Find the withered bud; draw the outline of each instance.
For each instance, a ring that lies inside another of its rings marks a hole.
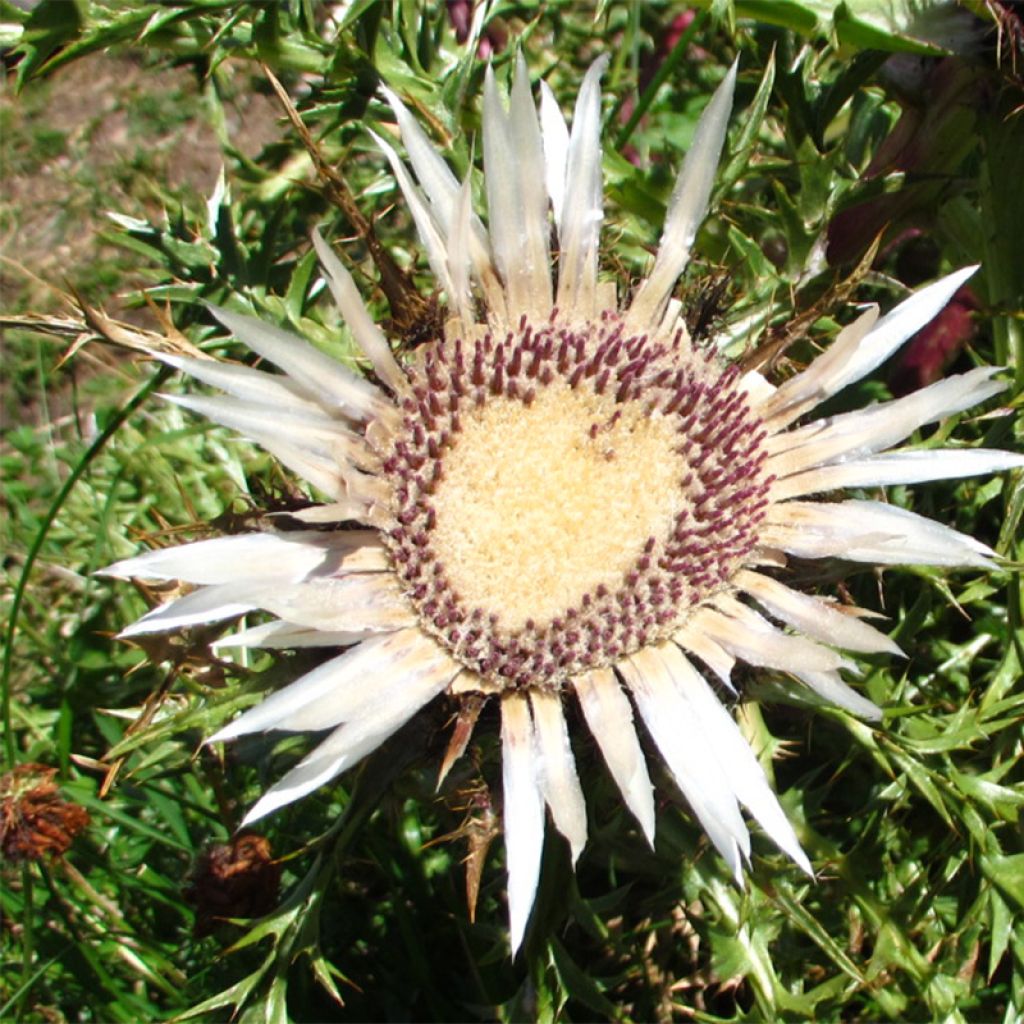
[[[58,788],[53,780],[58,769],[35,763],[25,763],[0,777],[0,851],[5,859],[14,862],[40,859],[44,856],[59,857],[66,853],[75,838],[89,824],[89,815],[83,807],[60,798]]]
[[[200,938],[213,933],[228,918],[255,918],[267,914],[277,905],[282,868],[280,863],[272,859],[270,844],[265,837],[251,833],[243,833],[232,838],[229,843],[213,845],[201,854],[192,873],[191,883],[184,893],[186,900],[196,907],[194,934]]]

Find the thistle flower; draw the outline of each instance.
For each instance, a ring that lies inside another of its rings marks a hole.
[[[247,824],[308,793],[357,763],[435,697],[500,700],[504,821],[512,949],[523,939],[538,882],[546,809],[577,860],[587,840],[587,814],[564,711],[575,700],[625,803],[649,841],[655,840],[655,805],[635,712],[730,872],[739,880],[752,845],[741,807],[808,874],[812,868],[758,761],[717,694],[730,691],[736,661],[787,673],[817,695],[858,716],[877,720],[880,709],[844,682],[850,652],[899,654],[896,643],[863,620],[864,613],[794,589],[785,582],[788,556],[884,564],[991,567],[994,552],[978,541],[898,507],[862,499],[835,500],[837,490],[987,473],[1024,465],[1024,457],[995,450],[889,450],[921,426],[975,405],[1003,390],[990,367],[946,379],[903,399],[797,426],[804,414],[873,370],[942,308],[975,268],[959,271],[917,292],[884,317],[870,307],[808,368],[777,388],[690,342],[673,291],[707,207],[730,116],[736,71],[733,66],[705,110],[673,192],[654,265],[627,302],[597,273],[602,203],[599,83],[606,59],[589,68],[569,128],[544,84],[538,110],[520,57],[507,109],[490,70],[482,97],[487,226],[472,210],[468,181],[460,184],[401,101],[387,90],[411,169],[385,140],[377,139],[405,196],[449,312],[442,336],[398,357],[361,302],[352,278],[317,234],[313,237],[329,288],[374,374],[360,375],[276,326],[218,309],[222,324],[284,375],[213,361],[160,357],[228,396],[171,399],[250,437],[328,497],[328,503],[297,513],[311,529],[228,537],[145,554],[110,567],[111,575],[186,580],[198,588],[152,611],[124,632],[128,637],[267,611],[274,619],[219,641],[236,647],[345,647],[342,652],[229,723],[210,742],[270,730],[331,732],[251,808]]]

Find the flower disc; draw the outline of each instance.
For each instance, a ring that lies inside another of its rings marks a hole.
[[[393,560],[424,625],[462,663],[499,686],[560,686],[569,674],[604,665],[676,630],[691,608],[723,586],[753,545],[766,502],[761,423],[750,412],[736,378],[678,336],[669,344],[626,333],[618,315],[606,312],[597,326],[575,329],[550,323],[536,329],[525,323],[498,342],[488,333],[475,342],[456,341],[427,347],[416,369],[402,429],[384,466],[394,483],[396,528],[387,536]]]

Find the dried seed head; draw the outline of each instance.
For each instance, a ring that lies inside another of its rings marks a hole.
[[[266,838],[252,833],[240,833],[225,844],[217,844],[202,852],[193,870],[190,884],[185,893],[186,899],[196,907],[194,933],[198,937],[209,935],[230,918],[252,918],[268,914],[277,904],[282,870],[281,863],[273,859],[269,842]]]
[[[0,851],[5,859],[12,861],[39,860],[45,855],[56,858],[66,853],[76,836],[86,827],[90,820],[87,811],[77,804],[61,799],[55,782],[56,769],[35,763],[18,765],[0,779]]]

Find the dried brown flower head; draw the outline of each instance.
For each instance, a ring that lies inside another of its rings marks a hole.
[[[232,838],[229,843],[212,846],[201,854],[193,871],[191,884],[185,893],[185,898],[197,908],[194,935],[201,937],[211,934],[228,918],[254,918],[266,914],[276,906],[282,870],[281,864],[273,860],[270,845],[266,838],[252,833],[243,833]]]
[[[0,777],[0,851],[5,859],[14,862],[41,859],[44,855],[59,857],[65,854],[76,837],[89,824],[89,815],[83,807],[60,798],[58,788],[53,780],[58,770],[36,763],[24,763]]]

